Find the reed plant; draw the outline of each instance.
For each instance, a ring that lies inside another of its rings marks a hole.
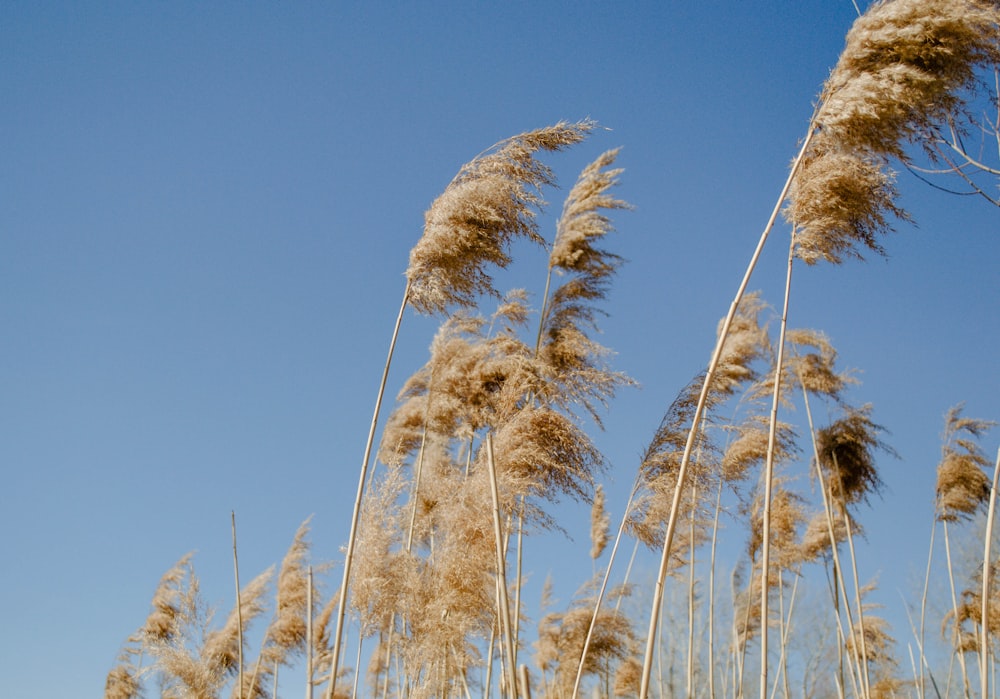
[[[894,454],[871,406],[851,404],[846,393],[860,389],[824,333],[790,325],[793,268],[884,254],[884,237],[909,216],[898,202],[893,167],[917,168],[915,152],[970,180],[970,169],[991,170],[970,155],[961,136],[975,92],[1000,63],[1000,6],[988,0],[888,0],[874,4],[852,26],[731,303],[718,325],[709,361],[671,402],[641,456],[627,503],[611,503],[601,481],[610,469],[594,438],[617,391],[633,385],[596,336],[622,258],[611,250],[612,217],[630,208],[616,193],[622,176],[617,148],[603,152],[580,172],[549,237],[540,223],[545,192],[557,183],[548,155],[582,143],[596,128],[594,121],[564,122],[502,140],[463,165],[424,215],[423,233],[413,248],[363,454],[338,590],[324,601],[317,592],[303,523],[278,571],[273,605],[267,605],[274,571],[237,586],[234,610],[217,626],[201,598],[190,555],[183,558],[160,580],[145,624],[129,638],[105,685],[108,699],[131,699],[155,682],[165,697],[278,697],[279,671],[304,659],[307,696],[440,697],[627,696],[745,697],[754,668],[759,670],[759,697],[828,696],[870,698],[927,694],[926,584],[921,609],[913,680],[903,680],[891,628],[868,599],[875,588],[860,569],[855,542],[863,532],[861,509],[881,492],[880,459]],[[943,623],[961,673],[959,695],[974,696],[968,653],[976,653],[980,698],[987,699],[1000,619],[992,534],[998,471],[979,444],[991,423],[965,418],[957,408],[948,413],[934,514],[943,531],[951,600]],[[542,616],[534,625],[522,606],[524,550],[537,535],[564,535],[553,504],[564,499],[590,508],[591,575],[567,605],[557,605],[546,586]],[[425,362],[405,381],[380,435],[377,429],[397,339],[407,309],[440,319]],[[789,233],[783,295],[776,310],[748,286],[761,254],[783,214]],[[982,513],[987,523],[978,572],[956,574],[949,528]],[[537,245],[538,292],[499,289],[494,274],[514,263],[512,245],[521,240]],[[628,539],[658,555],[659,565],[648,587],[614,571],[621,545]],[[728,600],[716,584],[719,541],[741,536]],[[803,618],[823,614],[818,646],[804,663],[792,658],[809,633]],[[823,608],[801,602],[815,578],[830,596]],[[341,664],[349,627],[358,643],[353,669]],[[255,637],[246,630],[270,608],[274,617]],[[818,403],[831,418],[824,427],[812,421]],[[806,417],[794,423],[789,414],[800,405]],[[534,670],[523,662],[532,641]],[[672,594],[682,611],[663,607]],[[368,688],[360,685],[366,657]]]

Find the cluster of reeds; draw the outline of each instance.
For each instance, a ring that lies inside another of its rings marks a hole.
[[[837,366],[837,352],[821,332],[788,328],[793,267],[883,252],[882,239],[906,213],[897,202],[891,163],[911,164],[912,147],[943,159],[942,133],[957,133],[980,76],[1000,63],[1000,5],[986,0],[891,0],[873,5],[851,28],[844,52],[827,81],[799,152],[718,333],[710,360],[669,406],[644,453],[614,532],[600,480],[609,466],[591,438],[615,392],[633,381],[610,366],[610,352],[595,339],[596,323],[622,259],[607,248],[613,213],[629,206],[616,196],[618,150],[606,151],[578,175],[551,236],[538,225],[544,190],[556,182],[544,155],[580,144],[596,126],[592,121],[558,124],[503,140],[464,165],[426,213],[423,235],[414,247],[361,465],[339,591],[320,612],[301,528],[279,573],[274,615],[255,660],[245,655],[245,626],[263,612],[268,573],[237,592],[237,605],[221,629],[212,629],[188,557],[163,577],[146,624],[133,636],[108,679],[107,698],[138,697],[144,680],[155,674],[164,696],[277,696],[278,669],[304,655],[309,695],[403,697],[498,696],[746,696],[753,667],[759,671],[759,697],[821,696],[927,696],[928,678],[941,695],[925,649],[926,591],[922,602],[912,678],[903,673],[887,623],[865,598],[875,586],[859,570],[854,542],[862,532],[860,508],[881,490],[877,456],[893,454],[870,406],[848,401],[852,375]],[[938,482],[937,519],[943,527],[952,601],[944,623],[966,696],[972,696],[968,654],[978,657],[980,697],[987,697],[1000,617],[991,540],[996,474],[976,441],[990,425],[949,412]],[[590,505],[592,576],[565,608],[556,608],[547,591],[537,625],[522,604],[526,582],[523,553],[532,536],[561,528],[550,504],[566,498]],[[407,309],[441,318],[427,361],[405,383],[378,439],[378,424],[396,342]],[[747,289],[758,258],[782,211],[791,228],[785,294],[777,311]],[[982,565],[960,594],[952,566],[948,526],[983,510],[988,512]],[[539,258],[539,295],[496,289],[494,271],[510,265],[516,240],[532,241],[548,254]],[[812,571],[825,574],[827,603],[811,606],[815,624],[829,630],[806,660],[793,658],[802,644],[800,584]],[[661,557],[652,590],[638,590],[630,569],[613,575],[623,541]],[[731,568],[728,602],[716,581],[719,537],[735,523],[745,545]],[[778,414],[801,406],[805,424],[793,425]],[[344,655],[349,638],[358,644],[353,667]],[[826,425],[813,424],[816,404],[831,418]],[[363,689],[362,658],[370,659]]]

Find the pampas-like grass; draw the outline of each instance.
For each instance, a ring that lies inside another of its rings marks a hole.
[[[450,305],[472,306],[478,294],[497,295],[487,268],[492,264],[504,268],[510,261],[508,246],[517,237],[538,238],[533,215],[542,202],[539,189],[554,182],[551,170],[534,157],[538,151],[557,151],[581,141],[595,126],[590,120],[571,124],[563,122],[507,139],[465,165],[425,214],[424,234],[412,250],[406,274],[407,281],[389,345],[388,353],[378,390],[361,466],[348,539],[334,638],[332,677],[326,699],[334,696],[360,513],[382,400],[404,312],[407,306],[426,313],[445,312]]]
[[[836,264],[848,257],[862,257],[865,251],[885,254],[879,239],[892,230],[891,220],[908,216],[897,204],[890,158],[908,162],[906,146],[919,143],[932,155],[933,128],[959,120],[969,93],[976,87],[976,71],[1000,63],[1000,7],[988,0],[889,0],[875,4],[857,20],[847,36],[846,46],[823,89],[813,123],[819,129],[795,179],[785,214],[795,229],[796,255],[810,264],[823,260]]]
[[[407,271],[409,305],[423,313],[442,313],[450,306],[472,306],[479,294],[498,295],[486,266],[506,267],[511,261],[507,249],[514,239],[522,237],[541,242],[533,216],[542,202],[538,189],[554,182],[551,170],[535,158],[537,151],[558,151],[581,141],[595,127],[592,121],[562,123],[518,135],[504,141],[465,165],[425,214],[424,235],[412,250]]]
[[[140,695],[141,683],[127,665],[119,665],[112,669],[107,676],[104,695],[105,699],[138,699]]]
[[[594,561],[601,556],[609,541],[608,528],[611,521],[605,507],[605,495],[603,486],[597,485],[591,509],[591,524],[590,533],[591,545],[590,556]]]
[[[611,661],[624,660],[631,656],[635,641],[632,625],[625,614],[616,609],[603,609],[598,613],[596,621],[592,623],[594,600],[589,587],[574,599],[566,610],[549,612],[540,620],[535,661],[545,680],[545,697],[568,697],[572,695],[577,678],[578,666],[583,663],[582,675],[604,675],[610,684]],[[585,641],[588,647],[587,652],[583,657]]]
[[[865,405],[859,408],[846,407],[844,416],[817,432],[817,444],[820,463],[831,476],[835,498],[845,505],[866,501],[884,487],[875,463],[875,451],[882,451],[890,455],[895,455],[894,450],[879,437],[886,429],[871,420],[872,406]]]
[[[903,145],[917,141],[932,127],[944,123],[963,109],[966,100],[962,93],[976,86],[976,69],[1000,62],[1000,8],[991,0],[889,0],[877,3],[855,22],[847,36],[845,49],[824,88],[816,121],[842,145],[904,158]]]
[[[937,468],[937,480],[936,485],[938,521],[954,521],[968,519],[987,502],[990,492],[990,481],[983,469],[988,468],[990,463],[976,440],[996,424],[992,421],[963,417],[962,412],[964,406],[960,404],[951,408],[946,414],[941,460]]]
[[[618,185],[621,168],[610,168],[619,154],[617,149],[604,153],[584,169],[566,198],[549,259],[535,351],[545,370],[546,381],[539,387],[539,399],[554,403],[567,411],[572,411],[575,405],[582,405],[597,424],[601,425],[600,407],[605,407],[619,386],[633,384],[624,373],[611,371],[606,364],[609,351],[591,338],[587,331],[596,329],[596,318],[600,312],[594,305],[606,297],[610,281],[622,263],[619,256],[598,246],[614,228],[606,212],[630,208],[627,203],[611,195],[611,190]],[[554,276],[569,277],[550,293]]]
[[[287,664],[296,655],[305,650],[307,639],[307,618],[311,612],[309,604],[308,560],[310,545],[306,537],[310,531],[309,518],[297,530],[292,542],[281,563],[278,574],[274,617],[265,632],[266,641],[261,654],[261,666],[268,669]]]

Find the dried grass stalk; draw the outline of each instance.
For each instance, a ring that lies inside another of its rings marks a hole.
[[[472,306],[479,294],[497,295],[486,266],[506,267],[510,261],[508,247],[515,238],[526,238],[541,242],[534,219],[535,212],[542,203],[539,188],[555,183],[550,169],[534,157],[538,151],[559,151],[580,141],[595,127],[592,121],[564,122],[507,139],[465,165],[425,214],[424,234],[411,253],[407,274],[410,305],[423,313],[442,313],[451,305]]]
[[[893,218],[907,219],[907,213],[897,206],[893,174],[886,163],[893,158],[908,162],[906,147],[919,142],[932,157],[933,129],[958,120],[976,83],[977,70],[1000,63],[1000,6],[989,0],[889,0],[875,3],[850,29],[843,52],[823,89],[813,122],[819,129],[796,176],[785,213],[796,232],[796,255],[811,265],[822,260],[836,264],[848,257],[861,258],[865,251],[884,254],[879,238],[890,232]]]
[[[991,465],[976,440],[996,424],[991,421],[963,417],[962,413],[964,406],[960,404],[951,408],[946,414],[941,461],[937,468],[936,492],[937,496],[937,520],[942,521],[955,521],[969,519],[975,512],[986,504],[990,494],[990,482],[984,470]]]

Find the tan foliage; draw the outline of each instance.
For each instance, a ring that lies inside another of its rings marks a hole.
[[[880,439],[880,434],[885,431],[883,427],[873,422],[870,417],[872,409],[869,404],[858,408],[848,406],[844,408],[844,416],[817,432],[816,439],[820,463],[830,480],[830,488],[836,501],[845,505],[867,500],[870,495],[879,492],[883,484],[875,462],[875,451],[879,450],[894,456],[895,452]]]
[[[896,204],[896,192],[887,162],[891,157],[907,162],[906,145],[923,141],[928,151],[928,137],[935,126],[953,123],[962,113],[968,93],[975,88],[976,70],[1000,63],[1000,7],[988,0],[890,0],[876,3],[857,20],[847,36],[846,45],[821,94],[814,122],[818,128],[794,180],[785,214],[795,229],[796,255],[811,265],[822,260],[837,264],[847,257],[862,257],[864,251],[885,253],[878,238],[891,231],[890,219],[908,217]]]
[[[546,679],[544,696],[566,698],[572,695],[582,651],[593,616],[594,598],[588,594],[573,601],[565,612],[549,612],[540,620],[535,659],[538,668]],[[584,677],[611,671],[612,664],[630,657],[630,651],[635,642],[631,622],[622,611],[602,607],[595,622],[583,668]]]
[[[608,543],[609,539],[608,529],[610,524],[610,519],[605,507],[605,495],[603,486],[597,485],[591,510],[591,528],[590,532],[591,544],[590,557],[595,560],[600,557]]]
[[[427,313],[443,313],[451,305],[472,306],[478,294],[498,295],[486,269],[488,265],[505,268],[511,261],[507,248],[515,238],[526,238],[541,242],[534,219],[535,211],[542,203],[538,189],[554,182],[551,170],[533,157],[539,151],[557,151],[581,141],[594,126],[591,121],[570,124],[565,122],[515,136],[500,143],[464,166],[426,213],[423,237],[411,251],[407,276],[410,287],[408,301],[417,310]]]
[[[963,406],[959,404],[948,411],[945,418],[944,442],[942,448],[942,459],[937,468],[937,479],[936,486],[938,519],[944,521],[954,521],[968,518],[988,501],[990,489],[990,481],[983,469],[992,466],[975,440],[996,424],[990,421],[962,417]]]

